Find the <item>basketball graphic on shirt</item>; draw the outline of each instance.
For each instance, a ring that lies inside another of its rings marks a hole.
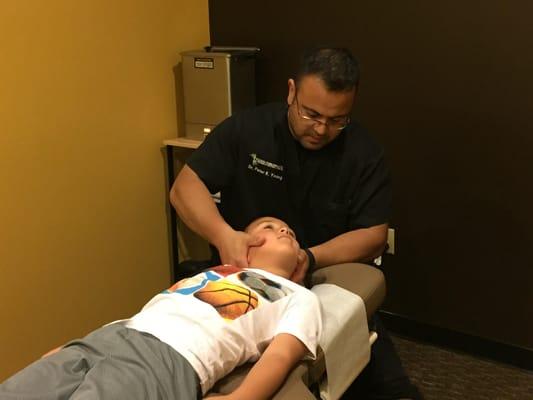
[[[213,306],[223,318],[233,320],[256,308],[258,304],[258,300],[257,295],[250,291],[248,288],[234,284],[225,280],[218,281],[210,281],[201,289],[193,294],[196,298]]]
[[[216,273],[221,276],[225,277],[232,274],[242,271],[242,268],[236,267],[232,265],[228,264],[224,264],[219,266],[211,268],[210,271],[212,271]]]

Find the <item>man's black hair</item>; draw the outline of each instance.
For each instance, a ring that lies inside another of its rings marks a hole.
[[[324,83],[327,89],[331,91],[348,91],[358,87],[359,79],[359,67],[358,62],[348,49],[344,48],[324,47],[316,47],[309,50],[303,55],[298,72],[296,76],[296,84],[298,84],[304,76],[315,75],[319,77]]]

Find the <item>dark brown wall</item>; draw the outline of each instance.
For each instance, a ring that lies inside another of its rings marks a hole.
[[[385,308],[418,321],[514,345],[533,348],[533,323],[530,315],[533,302],[533,196],[532,191],[533,115],[533,1],[474,1],[428,2],[420,1],[386,2],[345,0],[333,2],[285,1],[254,2],[238,0],[209,1],[212,45],[254,45],[263,49],[257,68],[258,102],[286,99],[286,80],[297,64],[297,54],[310,44],[330,44],[349,47],[360,60],[362,67],[362,83],[355,113],[358,119],[371,130],[386,149],[394,181],[394,211],[391,224],[397,230],[397,254],[385,260],[389,294]]]

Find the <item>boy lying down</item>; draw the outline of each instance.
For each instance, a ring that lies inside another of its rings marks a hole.
[[[253,268],[242,269],[227,265],[212,268],[191,278],[183,279],[150,300],[139,313],[127,320],[117,321],[94,331],[82,339],[69,342],[58,351],[42,358],[20,371],[0,385],[0,399],[12,399],[197,399],[205,395],[215,382],[244,362],[258,360],[240,386],[230,395],[208,397],[212,399],[265,399],[272,396],[298,361],[307,355],[314,357],[321,331],[320,307],[315,294],[289,279],[297,267],[299,247],[293,232],[283,221],[272,217],[263,217],[254,221],[246,228],[247,232],[265,239],[261,246],[250,248],[249,263]]]

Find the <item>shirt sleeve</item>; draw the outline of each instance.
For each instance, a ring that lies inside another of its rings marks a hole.
[[[193,153],[187,161],[187,165],[195,172],[204,183],[211,193],[215,193],[219,191],[230,184],[232,178],[235,173],[237,165],[239,144],[237,125],[235,118],[231,117],[225,120],[214,128],[212,132],[208,134],[206,138],[200,146]]]
[[[291,334],[301,341],[307,348],[312,358],[315,360],[322,328],[322,321],[318,299],[314,293],[306,289],[302,289],[302,291],[293,294],[290,300],[282,319],[280,321],[276,330],[275,335],[282,333]]]
[[[383,151],[381,148],[366,164],[361,172],[358,186],[357,195],[353,200],[349,212],[349,223],[351,229],[365,228],[389,222],[391,210],[391,184],[390,175],[384,159]]]

